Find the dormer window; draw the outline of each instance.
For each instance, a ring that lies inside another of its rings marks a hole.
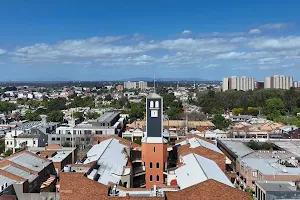
[[[155,104],[155,108],[159,108],[159,101],[156,101]]]
[[[150,101],[150,108],[153,108],[154,106],[154,102],[152,101]]]

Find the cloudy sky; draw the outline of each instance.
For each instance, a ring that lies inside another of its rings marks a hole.
[[[139,1],[135,0],[126,1],[122,0],[98,1],[94,0],[82,1],[52,0],[47,3],[37,0],[0,2],[0,81],[45,80],[109,80],[139,77],[189,78],[199,78],[211,80],[219,80],[224,77],[235,75],[240,76],[245,75],[262,81],[264,76],[279,74],[294,76],[295,80],[300,80],[300,0],[283,1],[279,0],[252,0],[247,2],[238,0],[211,0],[207,2],[196,0],[175,1],[165,0]]]

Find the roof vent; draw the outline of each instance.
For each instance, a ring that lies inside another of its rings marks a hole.
[[[283,168],[282,171],[284,173],[288,173],[287,169],[285,168]]]

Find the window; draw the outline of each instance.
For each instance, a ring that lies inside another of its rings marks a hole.
[[[150,162],[150,168],[152,168],[152,162]]]
[[[12,141],[10,141],[10,145],[12,145]]]
[[[84,141],[84,138],[81,138],[81,141]]]
[[[155,107],[158,108],[159,108],[159,101],[156,101],[155,103]]]
[[[156,180],[158,183],[159,179],[159,175],[156,176]]]
[[[150,101],[150,108],[153,108],[154,106],[154,102],[152,101]]]
[[[33,141],[33,145],[37,144],[36,143],[36,141]]]
[[[253,177],[257,177],[257,171],[253,171],[252,174]]]
[[[9,142],[7,140],[6,144],[9,145]]]
[[[150,181],[152,182],[153,181],[152,176],[151,174],[150,176]]]
[[[156,152],[156,148],[154,146],[154,152]]]
[[[159,163],[157,162],[156,164],[156,168],[159,168]]]
[[[52,137],[52,141],[55,141],[55,137]]]
[[[70,141],[70,138],[66,138],[67,141]]]
[[[59,136],[58,138],[56,138],[57,141],[61,141],[60,140]]]

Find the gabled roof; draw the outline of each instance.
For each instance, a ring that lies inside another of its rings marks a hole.
[[[196,154],[188,154],[188,155],[182,157],[181,162],[185,164],[174,171],[177,177],[177,182],[180,189],[183,189],[210,179],[213,179],[220,182],[232,187],[232,184],[223,172],[215,162]]]

